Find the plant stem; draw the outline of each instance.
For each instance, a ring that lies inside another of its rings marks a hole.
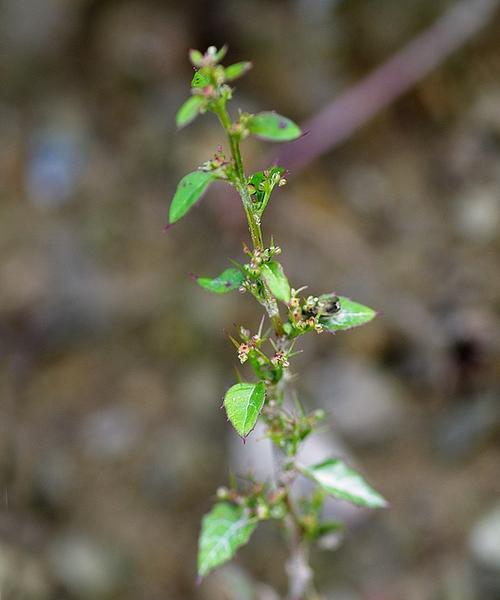
[[[232,132],[232,123],[228,113],[224,102],[219,101],[216,107],[216,113],[227,135],[235,168],[235,179],[234,184],[242,200],[254,248],[261,250],[264,248],[259,217],[253,213],[252,202],[249,194],[243,167],[239,143],[239,135]]]
[[[287,563],[286,568],[289,579],[289,591],[288,600],[306,600],[311,597],[313,572],[309,564],[309,546],[303,535],[303,528],[298,514],[291,499],[290,485],[297,473],[296,469],[292,471],[285,468],[283,451],[279,450],[274,454],[277,465],[277,477],[278,485],[282,486],[285,491],[284,501],[288,511],[287,519],[289,532],[290,557]],[[220,100],[216,105],[214,109],[227,136],[235,169],[233,183],[242,200],[254,249],[254,251],[264,249],[260,220],[260,216],[255,213],[252,201],[247,185],[240,149],[240,135],[233,131],[232,123],[224,101]],[[279,314],[269,314],[277,338],[285,342],[283,323]],[[282,389],[280,394],[275,385],[271,394],[279,406],[282,402]],[[268,293],[268,300],[274,300],[273,296]]]
[[[226,107],[224,101],[219,101],[216,106],[215,111],[221,124],[227,135],[233,160],[235,167],[235,175],[234,184],[242,200],[254,249],[255,250],[264,250],[260,221],[260,217],[254,213],[252,202],[248,189],[241,156],[239,138],[239,134],[235,134],[232,130],[232,123]],[[278,338],[284,336],[283,324],[279,315],[269,315]]]
[[[298,473],[295,467],[287,469],[285,464],[291,457],[285,455],[281,449],[273,446],[273,455],[275,466],[277,484],[282,487],[285,493],[283,500],[286,506],[288,514],[286,521],[288,532],[288,540],[290,555],[285,566],[289,582],[289,587],[287,600],[312,600],[316,597],[313,586],[313,571],[309,564],[309,544],[304,535],[304,529],[299,515],[291,497],[291,486]]]

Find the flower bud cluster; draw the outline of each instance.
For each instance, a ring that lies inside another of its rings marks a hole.
[[[230,172],[234,161],[227,159],[222,147],[223,146],[219,146],[213,156],[213,158],[207,161],[202,164],[202,170],[211,172],[215,175],[221,179],[226,179],[230,178]]]
[[[324,332],[324,320],[335,315],[340,309],[340,305],[338,297],[334,293],[324,294],[318,297],[310,295],[301,300],[298,295],[300,290],[292,290],[292,297],[289,303],[289,323],[295,335],[299,335],[313,329],[318,333]]]
[[[240,327],[240,337],[242,341],[237,347],[238,357],[241,364],[244,364],[248,359],[251,353],[263,355],[263,353],[259,352],[261,345],[266,340],[262,336],[261,330],[252,336],[249,330],[242,327]],[[259,360],[259,356],[255,357]]]
[[[219,487],[216,494],[219,501],[228,501],[243,507],[248,510],[249,517],[255,517],[259,520],[277,519],[281,519],[287,514],[285,503],[286,491],[281,487],[274,489],[270,489],[268,485],[256,482],[252,482],[247,490],[241,492],[234,488],[230,489],[226,487]]]
[[[314,429],[319,422],[325,418],[325,412],[322,410],[318,410],[306,415],[291,415],[287,412],[281,409],[274,403],[270,402],[264,410],[268,426],[268,434],[273,443],[282,449],[289,458],[295,456],[299,446]],[[293,468],[293,461],[291,464]]]
[[[279,350],[274,355],[271,359],[272,364],[276,366],[279,366],[283,368],[288,368],[290,364],[289,361],[288,357],[286,352]]]

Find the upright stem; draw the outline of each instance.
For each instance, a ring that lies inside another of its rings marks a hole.
[[[264,248],[259,217],[253,213],[252,206],[252,201],[248,190],[242,162],[241,154],[239,146],[239,136],[232,131],[232,124],[223,100],[217,104],[216,113],[223,127],[227,134],[232,156],[235,166],[235,186],[242,200],[254,248],[261,250]]]
[[[289,591],[288,600],[308,600],[314,598],[312,586],[313,573],[309,563],[309,546],[304,538],[302,524],[291,499],[290,489],[294,474],[283,466],[283,456],[280,450],[281,455],[276,460],[279,471],[277,479],[279,484],[285,491],[284,501],[287,507],[288,513],[287,519],[289,532],[290,558],[287,562],[286,568],[289,579]],[[223,100],[219,100],[214,109],[227,136],[235,169],[233,182],[242,200],[254,249],[255,250],[264,250],[260,218],[253,210],[252,201],[247,185],[240,149],[240,138],[238,133],[234,132],[231,120]],[[277,338],[284,341],[284,334],[283,323],[279,314],[271,314],[270,318]],[[279,400],[275,390],[273,395]],[[269,300],[273,300],[273,296],[269,295]]]
[[[233,160],[235,167],[235,181],[233,182],[242,200],[254,249],[263,250],[264,248],[260,221],[260,217],[254,213],[251,198],[248,189],[241,156],[239,140],[239,135],[232,131],[232,123],[224,102],[220,100],[216,106],[215,111],[227,135]],[[283,324],[279,315],[270,316],[276,335],[281,338],[284,335]]]

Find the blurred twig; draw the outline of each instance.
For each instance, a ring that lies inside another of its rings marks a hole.
[[[295,143],[288,145],[280,154],[277,163],[295,171],[306,166],[319,156],[335,147],[350,136],[379,111],[392,102],[445,60],[454,51],[461,47],[482,28],[488,24],[499,5],[500,0],[461,0],[425,31],[414,39],[386,62],[327,106],[302,126],[308,134]]]

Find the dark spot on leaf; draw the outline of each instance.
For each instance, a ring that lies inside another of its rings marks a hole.
[[[284,121],[280,121],[279,124],[279,128],[281,129],[285,129],[287,127],[287,123]]]

